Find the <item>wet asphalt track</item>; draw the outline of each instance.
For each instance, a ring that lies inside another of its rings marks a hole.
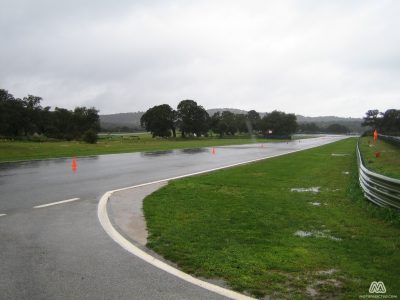
[[[102,194],[109,190],[172,177],[251,160],[309,148],[342,139],[339,135],[284,143],[267,144],[262,148],[260,144],[236,146],[217,147],[213,155],[209,149],[180,150],[149,153],[139,153],[96,156],[76,159],[78,167],[76,172],[71,171],[71,159],[66,159],[0,164],[0,299],[222,299],[222,297],[180,280],[147,264],[124,250],[112,241],[102,229],[97,218],[97,203]],[[34,206],[63,200],[80,197],[78,201],[43,208],[33,209]]]

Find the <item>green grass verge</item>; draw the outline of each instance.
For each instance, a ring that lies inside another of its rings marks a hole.
[[[280,140],[270,140],[260,139],[256,140],[246,137],[224,138],[191,138],[184,139],[180,138],[172,139],[154,139],[148,134],[141,134],[139,140],[129,135],[102,135],[97,144],[88,144],[81,142],[74,141],[40,142],[10,141],[0,141],[0,162],[23,160],[54,158],[63,157],[82,156],[106,154],[164,150],[218,146],[241,144],[256,142],[262,143],[269,142],[275,142]]]
[[[375,143],[372,137],[364,137],[360,139],[360,149],[364,158],[365,166],[369,169],[375,172],[391,177],[400,179],[400,148],[396,146],[379,139]],[[375,152],[380,152],[380,157],[375,157]]]
[[[382,209],[366,201],[358,187],[355,148],[357,140],[353,138],[317,148],[213,173],[175,181],[146,198],[144,202],[144,211],[149,232],[148,246],[167,259],[174,262],[184,271],[198,276],[225,280],[230,287],[241,292],[245,291],[257,296],[269,295],[278,298],[298,299],[309,298],[315,292],[317,298],[339,298],[354,299],[367,294],[371,281],[383,281],[389,294],[400,295],[400,227],[399,214],[388,209]],[[293,188],[304,188],[320,187],[320,193],[290,191]],[[311,232],[313,236],[303,237],[294,235],[297,231]],[[332,153],[343,153],[349,156],[332,156]],[[319,207],[311,203],[320,203]]]

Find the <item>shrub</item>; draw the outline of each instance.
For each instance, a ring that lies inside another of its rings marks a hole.
[[[83,135],[83,141],[90,144],[96,144],[98,139],[97,132],[92,129],[88,129]]]

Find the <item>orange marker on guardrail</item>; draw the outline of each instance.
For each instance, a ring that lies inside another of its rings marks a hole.
[[[376,129],[375,129],[373,134],[374,136],[374,141],[375,143],[378,138],[378,133]]]

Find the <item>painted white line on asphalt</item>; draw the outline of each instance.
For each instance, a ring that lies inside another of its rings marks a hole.
[[[54,202],[46,204],[35,206],[32,208],[42,208],[51,206],[60,204],[76,201],[81,199],[79,198],[74,198],[70,199]]]
[[[0,214],[0,217],[8,215],[6,214]]]
[[[279,154],[229,165],[192,173],[151,182],[128,187],[114,190],[106,192],[101,198],[98,205],[98,218],[103,228],[110,237],[123,248],[132,254],[152,265],[162,270],[183,280],[208,290],[232,299],[255,299],[236,292],[198,279],[171,266],[157,259],[134,245],[121,235],[112,225],[107,212],[107,203],[111,195],[116,192],[149,185],[168,181],[202,174],[242,165],[288,154],[307,150],[316,146],[312,146],[302,149],[294,150]],[[338,141],[338,139],[322,145],[324,145]]]

